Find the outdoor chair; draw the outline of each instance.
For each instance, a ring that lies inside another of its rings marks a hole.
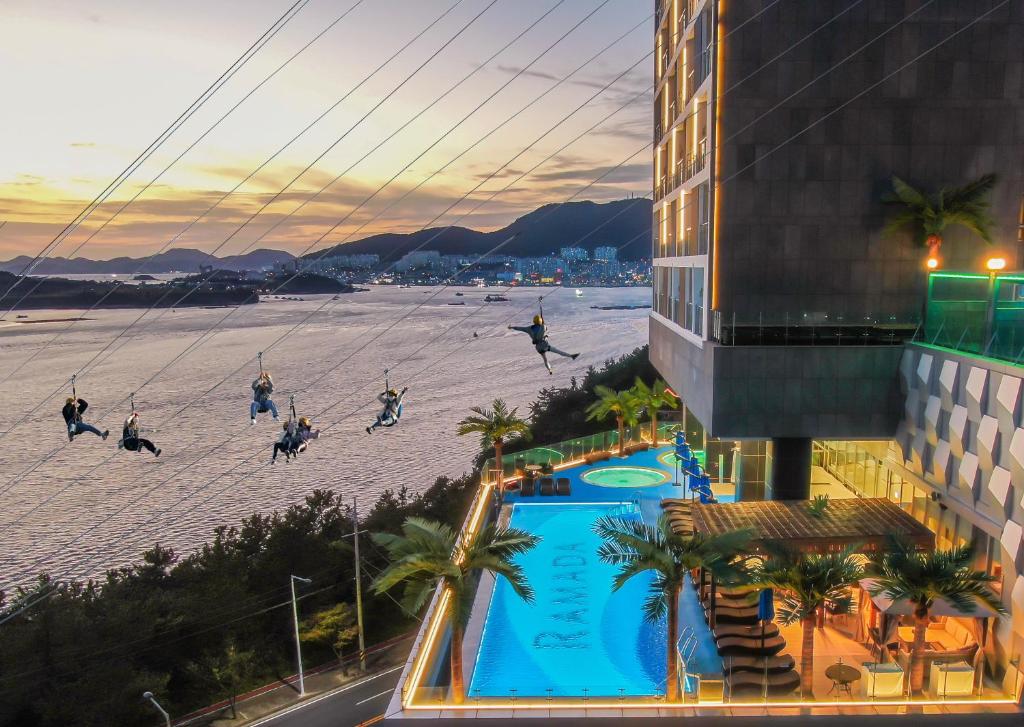
[[[556,480],[555,489],[555,494],[561,496],[569,496],[571,493],[570,479],[562,477]]]
[[[890,699],[902,697],[904,693],[904,671],[899,665],[893,662],[884,663],[866,662],[861,665],[862,678],[861,683],[864,696],[868,698],[886,698]]]
[[[540,485],[539,494],[542,496],[553,496],[555,493],[555,484],[553,479],[549,477],[545,477],[540,480]]]
[[[531,478],[525,478],[522,482],[520,493],[520,497],[531,497],[535,495],[536,491],[536,481]]]

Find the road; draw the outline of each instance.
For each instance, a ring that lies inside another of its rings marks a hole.
[[[383,714],[397,683],[403,666],[396,666],[357,682],[307,700],[276,714],[251,723],[251,727],[266,725],[268,727],[351,727]]]

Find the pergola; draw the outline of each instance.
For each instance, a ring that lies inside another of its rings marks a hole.
[[[718,535],[739,530],[750,530],[753,535],[749,547],[752,552],[763,551],[765,543],[779,543],[804,553],[823,553],[839,551],[852,545],[861,554],[884,549],[890,541],[890,536],[896,535],[923,550],[932,550],[935,544],[935,535],[892,501],[882,498],[831,499],[822,511],[815,512],[812,501],[761,501],[692,505],[693,530],[708,535]]]

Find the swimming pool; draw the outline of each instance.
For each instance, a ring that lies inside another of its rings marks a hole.
[[[581,474],[580,478],[589,484],[607,487],[619,487],[623,488],[648,487],[662,484],[670,480],[667,474],[657,469],[645,467],[623,466],[611,466],[590,470]]]
[[[517,558],[536,593],[533,605],[518,599],[504,579],[499,579],[492,595],[468,691],[469,697],[624,696],[652,695],[664,692],[666,623],[651,624],[644,621],[641,606],[653,577],[642,573],[613,594],[612,581],[617,569],[598,560],[597,549],[602,541],[592,530],[593,522],[604,515],[640,518],[638,509],[631,503],[581,503],[573,504],[517,503],[512,510],[511,525],[537,534],[543,539],[535,549]]]

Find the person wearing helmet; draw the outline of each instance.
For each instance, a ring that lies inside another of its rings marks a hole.
[[[306,450],[309,440],[318,439],[320,434],[320,430],[313,430],[311,420],[305,416],[300,416],[298,422],[296,436],[293,440],[295,446],[292,453],[296,455]]]
[[[283,431],[278,441],[274,443],[273,448],[272,463],[275,463],[279,453],[284,453],[286,460],[290,461],[291,455],[296,454],[300,441],[298,431],[298,422],[290,417],[282,426]]]
[[[250,407],[250,416],[252,425],[256,424],[256,414],[271,411],[274,420],[278,421],[278,412],[276,406],[271,397],[273,390],[273,383],[270,373],[262,370],[257,379],[252,382],[251,387],[253,390],[253,400]]]
[[[154,445],[153,442],[140,436],[141,432],[138,413],[133,411],[125,421],[123,427],[122,438],[118,443],[118,447],[131,451],[140,451],[140,448],[144,448],[159,458],[162,450]]]
[[[366,432],[369,434],[379,427],[391,427],[397,424],[402,414],[402,409],[404,397],[408,387],[405,387],[399,392],[392,388],[385,391],[378,395],[378,400],[383,406],[383,411],[378,415],[374,424],[366,428]]]
[[[88,407],[88,403],[83,399],[75,397],[68,397],[62,411],[62,415],[65,420],[69,442],[73,442],[75,436],[84,432],[90,432],[106,440],[109,434],[109,430],[101,431],[97,428],[83,421],[82,416]]]
[[[554,353],[561,356],[570,358],[574,360],[579,356],[579,353],[571,354],[565,352],[551,346],[547,339],[547,335],[546,326],[542,315],[540,314],[534,316],[532,325],[527,327],[523,326],[513,326],[509,325],[507,329],[523,332],[529,334],[537,352],[541,355],[545,366],[551,375],[554,374],[547,357],[548,352]]]

